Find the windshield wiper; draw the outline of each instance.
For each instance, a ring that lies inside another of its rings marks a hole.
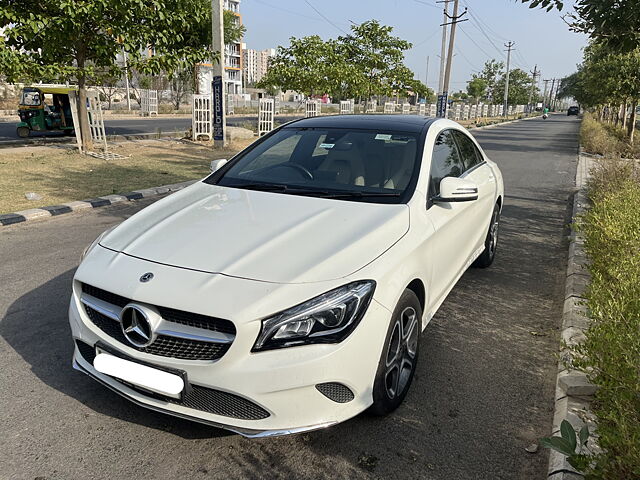
[[[290,186],[285,184],[257,183],[248,183],[246,184],[228,185],[229,187],[234,188],[274,192],[281,192],[291,194],[299,194],[303,195],[307,194],[311,195],[316,194],[322,197],[330,193],[325,190],[314,189],[294,186]]]
[[[331,198],[352,198],[375,197],[399,197],[402,193],[394,192],[377,192],[347,191],[341,192],[328,192],[326,197]]]

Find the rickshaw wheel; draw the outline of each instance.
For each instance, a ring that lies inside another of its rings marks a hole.
[[[74,136],[75,134],[75,130],[73,129],[65,129],[64,131],[64,135],[67,136]]]
[[[22,126],[17,128],[17,133],[20,138],[26,138],[28,137],[30,133],[30,129],[27,127]]]

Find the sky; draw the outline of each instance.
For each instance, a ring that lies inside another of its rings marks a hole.
[[[411,42],[414,48],[406,52],[406,64],[423,83],[428,69],[427,85],[437,91],[442,29],[443,7],[434,0],[241,0],[240,11],[247,30],[244,40],[248,48],[259,50],[289,45],[289,37],[300,37],[317,34],[326,40],[347,33],[352,22],[359,23],[372,19],[393,27],[393,34]],[[542,73],[542,79],[561,78],[574,72],[582,57],[582,48],[587,44],[587,36],[570,32],[557,11],[547,12],[540,9],[531,9],[517,0],[460,0],[461,12],[465,6],[469,11],[463,18],[470,19],[458,24],[451,78],[450,92],[464,90],[472,73],[480,71],[486,60],[494,59],[506,61],[505,42],[515,41],[515,49],[512,53],[512,67],[532,71],[535,64]]]

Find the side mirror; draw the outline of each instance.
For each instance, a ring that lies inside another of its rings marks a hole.
[[[440,195],[432,200],[437,203],[450,202],[461,202],[477,200],[478,196],[478,186],[473,182],[465,179],[454,177],[444,177],[440,183]]]
[[[211,161],[210,167],[211,173],[213,173],[220,169],[221,167],[227,163],[227,159],[217,159],[219,160],[215,160]]]

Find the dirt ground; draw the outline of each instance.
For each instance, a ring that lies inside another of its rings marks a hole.
[[[126,158],[108,161],[80,154],[71,145],[30,146],[0,149],[0,214],[90,198],[179,182],[204,177],[208,172],[211,159],[229,158],[253,140],[236,141],[225,150],[214,150],[210,145],[178,140],[161,139],[132,141],[112,144],[109,150]],[[28,200],[24,195],[30,191],[42,197],[37,200]]]

